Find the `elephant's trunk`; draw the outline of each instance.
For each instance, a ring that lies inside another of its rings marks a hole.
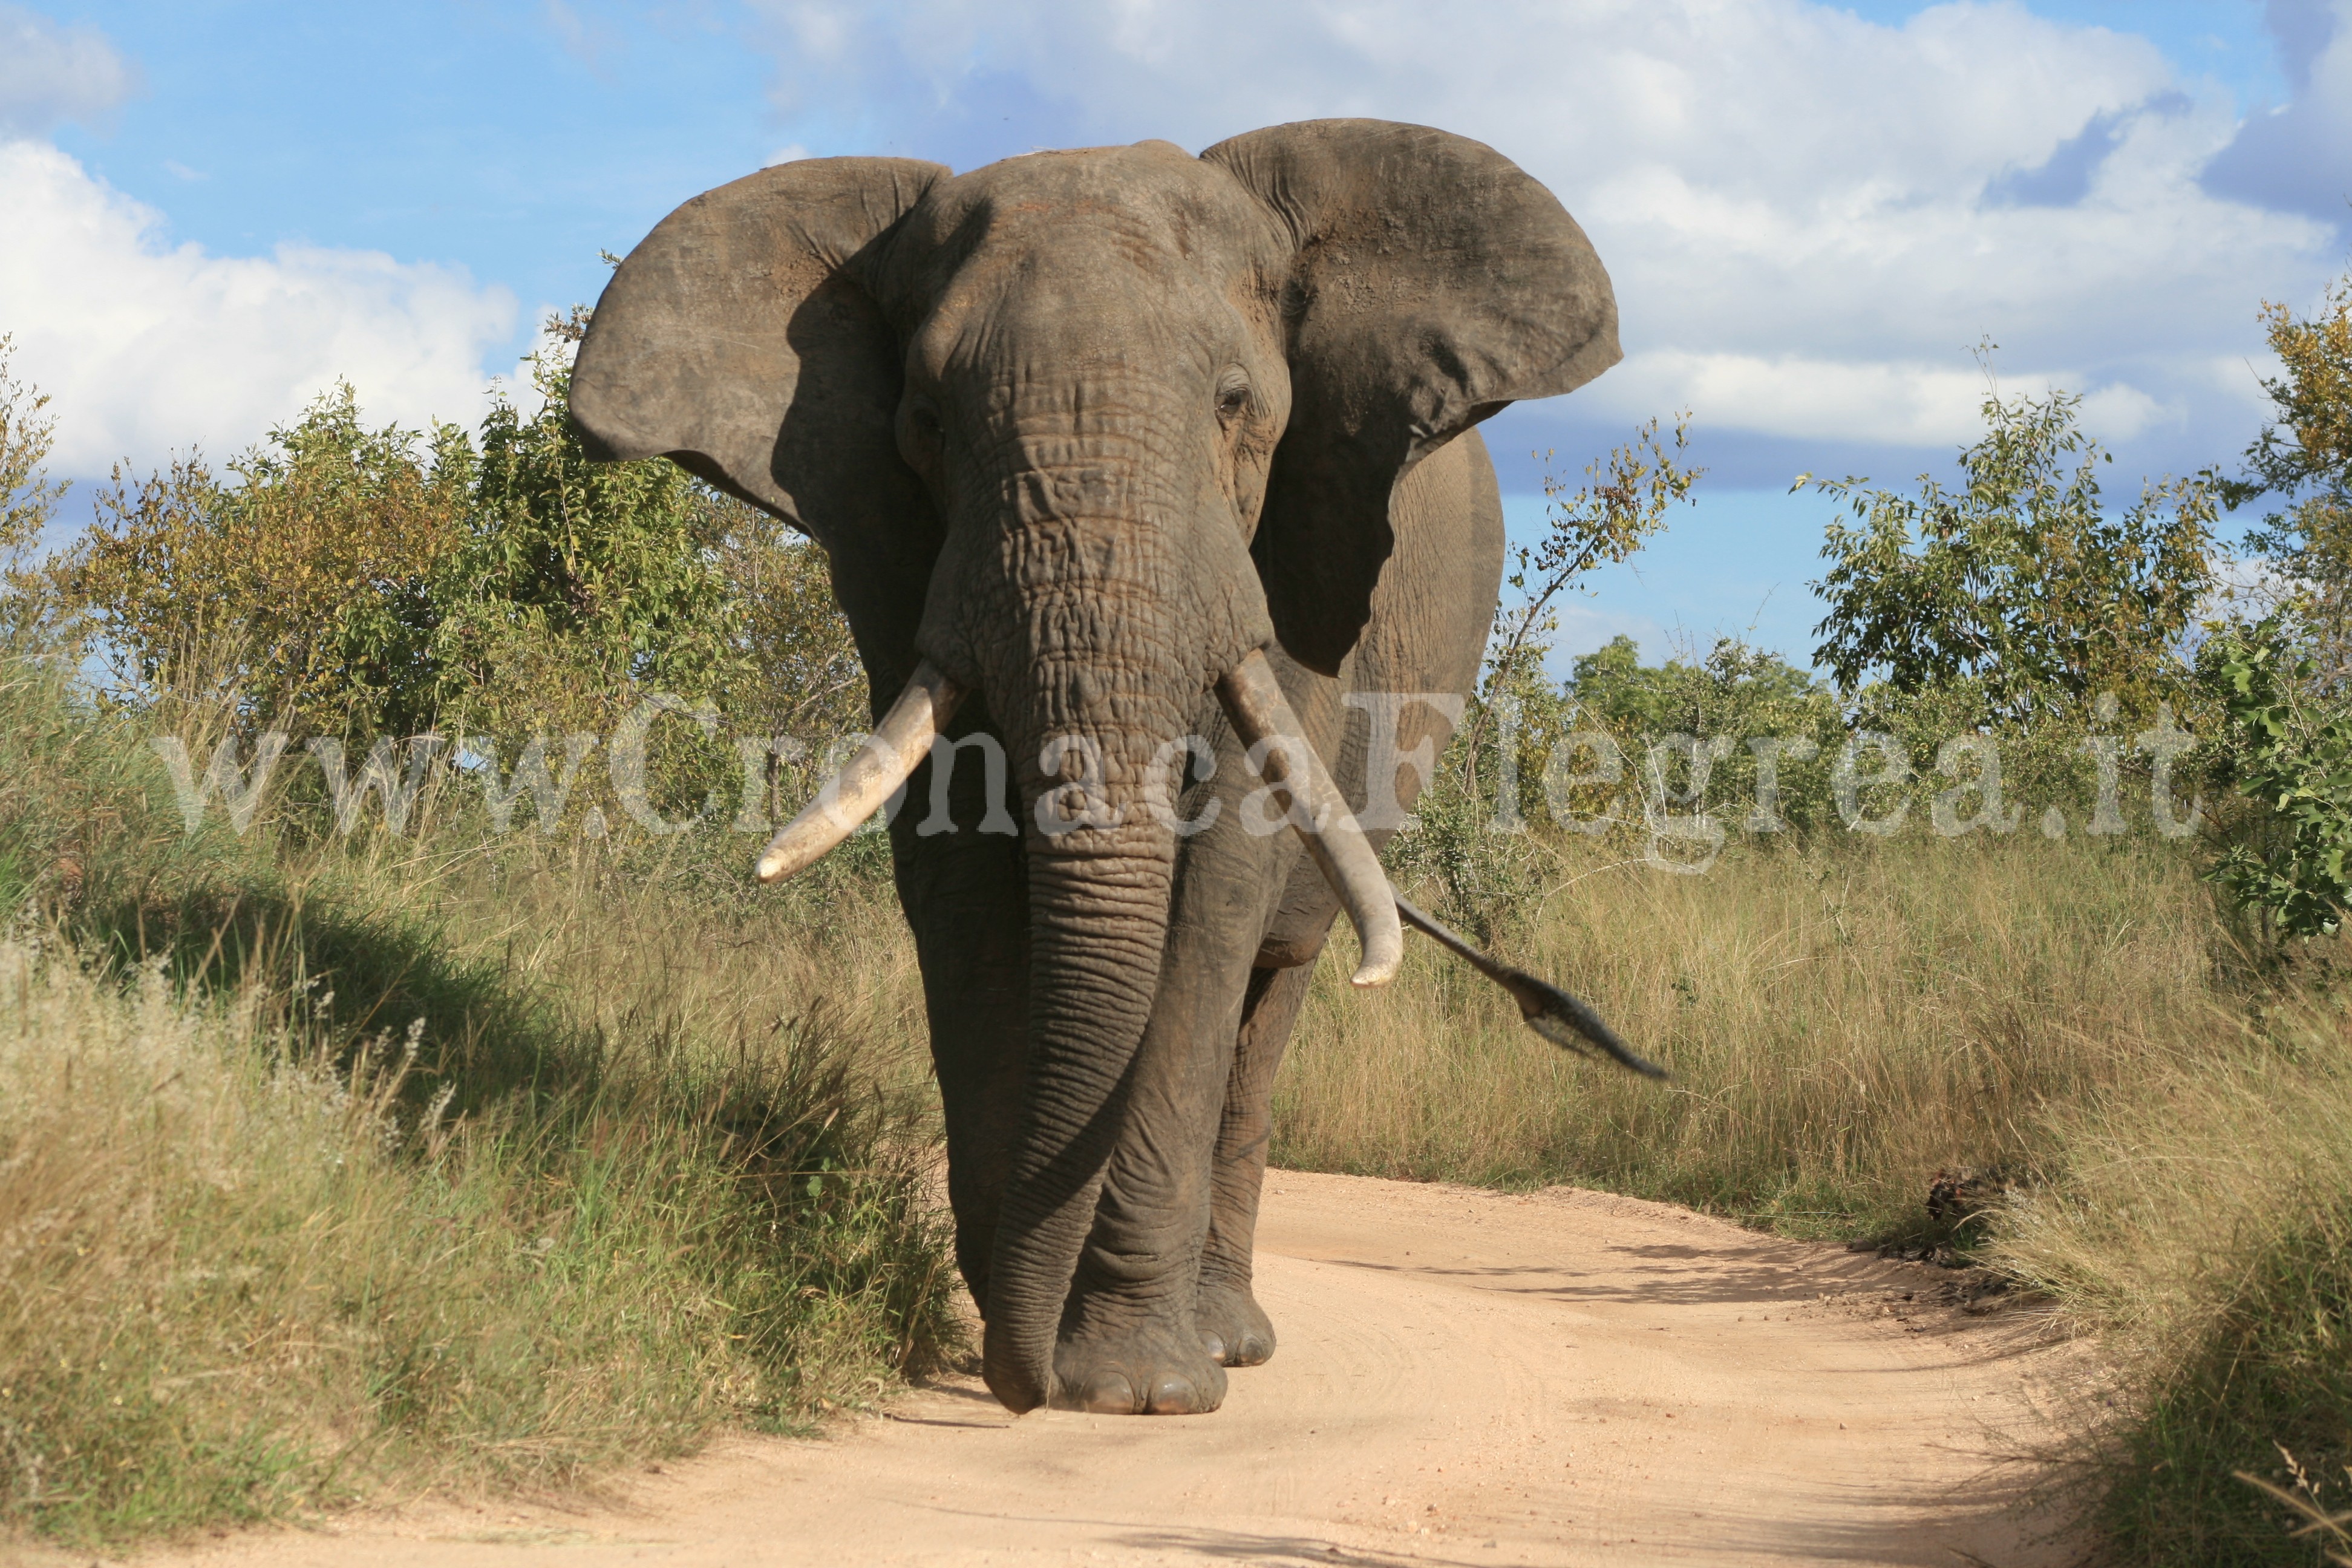
[[[1023,803],[1030,963],[1022,1112],[988,1268],[983,1373],[992,1393],[1016,1412],[1055,1400],[1056,1342],[1111,1156],[1129,1123],[1129,1079],[1160,987],[1177,847],[1173,821],[1153,807],[1152,774],[1199,721],[1205,689],[1269,633],[1244,542],[1201,475],[1181,462],[1162,431],[1181,429],[1190,412],[1168,406],[1164,392],[1120,374],[1061,374],[1024,377],[953,485],[952,521],[916,645],[952,676],[972,681],[1000,729]],[[1085,321],[1096,306],[1080,300],[1068,316]]]
[[[1055,1350],[1068,1293],[1093,1221],[1105,1171],[1126,1117],[1126,1081],[1151,1012],[1167,931],[1173,835],[1150,825],[1120,833],[1129,841],[1078,853],[1034,849],[1028,858],[1031,928],[1030,1025],[1023,1129],[1008,1183],[990,1272],[983,1368],[988,1385],[1009,1409],[1021,1413],[1055,1397]]]
[[[1029,1026],[1022,1127],[1007,1184],[990,1271],[983,1374],[1001,1401],[1020,1412],[1055,1398],[1054,1356],[1066,1301],[1093,1221],[1104,1173],[1127,1117],[1127,1081],[1153,1007],[1166,940],[1176,842],[1173,827],[1150,808],[1147,780],[1167,741],[1184,732],[1199,688],[1177,673],[1186,662],[1150,646],[1156,628],[1124,616],[1110,637],[1062,640],[1051,628],[1074,625],[1106,586],[1090,583],[1086,593],[1049,594],[1032,600],[1034,637],[1026,668],[993,668],[985,683],[991,710],[1003,725],[1027,811],[1025,858],[1030,921]]]

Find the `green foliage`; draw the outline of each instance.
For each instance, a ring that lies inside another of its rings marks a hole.
[[[1441,764],[1415,807],[1419,826],[1394,840],[1386,859],[1398,874],[1435,879],[1444,912],[1485,941],[1516,918],[1528,889],[1544,876],[1550,854],[1539,840],[1519,832],[1517,825],[1541,818],[1545,762],[1551,747],[1576,727],[1576,705],[1545,671],[1557,596],[1598,565],[1626,560],[1665,523],[1671,506],[1687,500],[1703,470],[1683,466],[1690,418],[1679,416],[1669,449],[1654,417],[1628,441],[1587,466],[1580,488],[1546,472],[1547,520],[1544,537],[1513,551],[1506,581],[1518,600],[1496,606],[1486,670]],[[1496,747],[1499,768],[1481,768],[1488,743]]]
[[[1468,716],[1463,756],[1465,787],[1475,795],[1478,747],[1497,703],[1543,706],[1551,692],[1542,667],[1557,616],[1550,606],[1559,594],[1598,566],[1624,561],[1664,525],[1670,506],[1685,501],[1705,470],[1683,466],[1679,460],[1687,446],[1689,414],[1678,415],[1670,451],[1659,441],[1659,420],[1652,418],[1631,439],[1587,466],[1582,485],[1571,491],[1567,481],[1547,470],[1543,483],[1547,500],[1545,534],[1536,543],[1513,549],[1506,583],[1519,597],[1518,605],[1497,604],[1479,704]]]
[[[2236,789],[2265,809],[2251,841],[2230,845],[2210,874],[2241,906],[2259,911],[2283,934],[2304,939],[2336,932],[2352,899],[2352,710],[2313,700],[2314,662],[2290,644],[2276,616],[2254,627],[2217,637],[2202,652],[2200,670],[2219,697],[2229,725],[2228,765]]]
[[[2262,383],[2278,416],[2248,448],[2243,477],[2221,484],[2220,495],[2232,510],[2267,494],[2289,502],[2249,533],[2248,543],[2280,570],[2295,618],[2303,625],[2315,657],[2315,678],[2335,682],[2352,667],[2352,276],[2334,283],[2319,313],[2301,319],[2283,304],[2264,305],[2267,341],[2286,374]]]
[[[2352,275],[2331,285],[2321,311],[2301,319],[2284,305],[2266,302],[2262,310],[2269,346],[2279,357],[2286,374],[2262,382],[2279,416],[2279,422],[2266,426],[2246,453],[2249,477],[2224,486],[2224,497],[2233,507],[2263,493],[2292,495],[2311,487],[2331,491],[2341,500],[2352,483]]]
[[[1671,658],[1660,667],[1642,667],[1634,639],[1621,634],[1601,648],[1576,658],[1567,691],[1590,718],[1628,733],[1649,734],[1681,730],[1698,734],[1780,729],[1769,719],[1760,726],[1752,721],[1762,715],[1811,727],[1818,720],[1836,718],[1834,698],[1815,678],[1771,654],[1752,649],[1732,638],[1720,641],[1704,661],[1695,664]]]
[[[409,432],[366,429],[347,384],[231,465],[226,480],[197,458],[176,458],[167,470],[132,480],[118,467],[90,529],[47,568],[46,586],[58,607],[75,616],[109,668],[106,694],[117,703],[142,708],[162,687],[236,706],[247,730],[273,724],[312,734],[399,731],[429,712],[433,572],[453,549],[463,495],[458,475],[429,467]]]
[[[1643,667],[1633,640],[1623,636],[1576,661],[1564,690],[1585,729],[1608,731],[1629,763],[1633,794],[1612,797],[1608,784],[1588,784],[1563,792],[1547,780],[1547,800],[1552,810],[1591,819],[1612,816],[1652,828],[1661,820],[1705,812],[1735,827],[1760,816],[1759,741],[1780,742],[1772,761],[1779,821],[1793,827],[1814,827],[1827,813],[1827,767],[1844,733],[1836,696],[1808,672],[1733,638],[1722,639],[1702,658]],[[1712,749],[1700,757],[1684,739]]]
[[[511,735],[551,721],[570,727],[600,728],[638,690],[665,691],[695,700],[713,698],[749,679],[744,606],[719,570],[719,544],[731,508],[667,460],[604,464],[588,461],[566,411],[569,369],[543,355],[533,366],[540,407],[529,416],[502,396],[479,430],[479,447],[446,435],[436,472],[462,476],[469,491],[460,540],[428,591],[439,610],[431,658],[437,685],[430,705],[446,718]]]
[[[341,743],[354,777],[375,740],[436,732],[484,744],[442,748],[442,766],[472,769],[500,788],[534,739],[562,772],[567,731],[611,740],[631,715],[647,730],[646,792],[636,796],[594,763],[579,773],[565,814],[575,826],[655,811],[672,822],[733,819],[746,766],[771,817],[783,811],[833,740],[866,725],[865,681],[821,552],[765,514],[715,491],[668,461],[591,464],[565,412],[568,370],[559,353],[534,361],[535,406],[501,395],[475,433],[443,424],[428,433],[367,426],[347,384],[217,473],[194,457],[139,479],[117,472],[89,529],[57,559],[10,580],[8,620],[61,626],[107,669],[103,700],[131,711],[200,716],[189,743],[200,775],[211,745],[226,737],[247,754],[266,730]],[[37,479],[46,427],[7,409],[38,399],[0,397],[0,429],[15,429],[26,518],[54,498]],[[803,742],[793,759],[740,752],[728,730]],[[297,805],[316,814],[319,775],[305,768]],[[550,326],[576,340],[585,313]]]
[[[189,695],[192,660],[213,692],[236,692],[250,723],[338,736],[421,733],[437,722],[498,728],[600,722],[638,686],[706,697],[743,667],[740,607],[717,571],[714,510],[704,489],[669,462],[590,465],[562,410],[563,371],[542,361],[538,387],[547,401],[530,416],[501,397],[474,439],[455,426],[437,426],[428,445],[412,431],[366,428],[348,384],[232,464],[226,481],[192,458],[140,482],[117,479],[94,524],[53,571],[59,596],[82,608],[115,665],[113,689],[122,700],[142,707],[164,686]]]
[[[1517,608],[1497,610],[1496,628],[1502,640],[1490,663],[1495,670],[1514,670],[1530,635],[1549,628],[1549,605],[1560,592],[1598,566],[1625,561],[1664,525],[1670,506],[1686,501],[1705,469],[1685,467],[1679,459],[1687,447],[1690,414],[1678,415],[1669,452],[1658,438],[1659,420],[1649,419],[1630,441],[1586,466],[1583,485],[1571,491],[1567,481],[1548,471],[1542,483],[1547,500],[1545,535],[1534,544],[1514,549],[1506,584],[1522,596]]]
[[[54,419],[44,412],[51,399],[13,375],[14,335],[0,334],[0,568],[7,568],[35,545],[66,484],[47,479],[43,466],[54,442]]]
[[[720,572],[740,602],[740,637],[746,664],[753,676],[740,691],[730,693],[729,714],[760,733],[809,737],[852,735],[868,722],[866,676],[835,602],[824,552],[763,510],[719,494],[709,500],[719,525],[717,533]]]
[[[2137,503],[2117,515],[2105,510],[2097,472],[2111,458],[2077,426],[2081,397],[2062,392],[2005,400],[1994,387],[1981,405],[1988,433],[1959,454],[1966,483],[1956,492],[1923,474],[1916,496],[1868,487],[1864,479],[1797,480],[1849,503],[1854,521],[1832,523],[1823,551],[1830,568],[1814,586],[1831,605],[1817,655],[1851,695],[1873,670],[1906,696],[1963,679],[1979,682],[1990,714],[2023,721],[2111,691],[2137,714],[2183,692],[2188,671],[2178,647],[2213,575],[2211,535],[2218,481],[2210,473],[2145,485]]]
[[[2026,827],[2049,836],[2191,833],[2213,756],[2193,738],[2211,720],[2212,698],[2179,655],[2200,596],[2211,581],[2211,476],[2145,487],[2137,506],[2116,518],[2104,512],[2097,472],[2106,458],[2078,427],[2079,398],[2006,399],[1986,398],[1987,436],[1960,455],[1969,482],[1956,493],[1924,477],[1916,498],[1829,480],[1818,488],[1850,500],[1858,521],[1829,529],[1830,643],[1822,649],[1843,689],[1735,639],[1648,668],[1628,637],[1577,659],[1570,679],[1555,685],[1544,669],[1552,600],[1593,563],[1630,554],[1696,480],[1658,441],[1654,422],[1592,470],[1571,503],[1556,505],[1547,540],[1520,552],[1509,580],[1517,598],[1496,614],[1496,649],[1445,764],[1415,809],[1422,822],[1386,852],[1392,869],[1435,881],[1445,911],[1483,938],[1514,928],[1523,901],[1557,879],[1559,829],[1601,837],[1655,870],[1701,871],[1741,835],[1759,847],[1782,830],[2004,836]]]

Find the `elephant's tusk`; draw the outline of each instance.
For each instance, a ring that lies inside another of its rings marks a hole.
[[[1263,652],[1253,650],[1217,683],[1219,699],[1234,729],[1253,754],[1264,754],[1260,775],[1276,790],[1305,845],[1342,901],[1358,933],[1363,953],[1352,984],[1364,987],[1381,985],[1394,977],[1402,961],[1402,934],[1396,901],[1378,858],[1322,762],[1306,738]]]
[[[1602,1057],[1643,1076],[1662,1079],[1670,1076],[1664,1068],[1633,1052],[1585,1003],[1527,972],[1501,963],[1391,889],[1392,900],[1403,920],[1449,950],[1512,994],[1529,1027],[1549,1042],[1580,1055]]]
[[[767,884],[797,873],[832,851],[887,801],[928,756],[932,739],[951,716],[963,692],[927,660],[920,663],[896,701],[851,759],[826,781],[814,799],[775,836],[757,863],[757,880]]]

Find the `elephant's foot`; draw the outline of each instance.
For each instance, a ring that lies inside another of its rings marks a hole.
[[[1155,1321],[1114,1333],[1099,1331],[1066,1339],[1055,1350],[1055,1407],[1114,1415],[1170,1415],[1203,1414],[1219,1408],[1227,1384],[1223,1368],[1204,1353],[1197,1335]]]
[[[1276,1333],[1268,1318],[1246,1285],[1202,1281],[1195,1308],[1196,1324],[1209,1357],[1226,1368],[1255,1366],[1270,1359],[1276,1348]]]

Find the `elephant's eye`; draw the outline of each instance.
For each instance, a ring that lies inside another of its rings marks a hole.
[[[899,430],[899,445],[902,455],[921,472],[939,460],[942,444],[943,427],[939,411],[927,397],[917,396],[908,399],[902,411]]]
[[[1229,384],[1220,390],[1217,401],[1217,416],[1222,422],[1230,424],[1241,417],[1247,408],[1250,393],[1246,384]]]

